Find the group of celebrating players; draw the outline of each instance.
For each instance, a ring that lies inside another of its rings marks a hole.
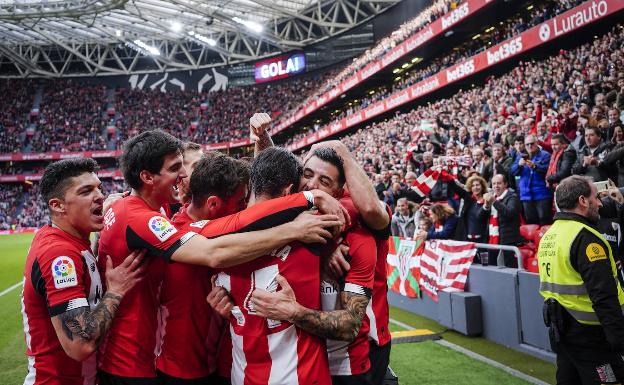
[[[271,121],[267,114],[255,114],[249,121],[255,145],[255,159],[241,161],[219,153],[204,153],[198,144],[182,142],[162,131],[146,131],[126,141],[119,164],[130,192],[103,197],[94,159],[68,159],[49,164],[41,180],[41,192],[50,212],[51,222],[36,233],[26,261],[22,307],[29,368],[24,384],[80,385],[85,384],[192,384],[277,385],[382,384],[392,373],[388,366],[390,350],[386,277],[386,260],[391,212],[379,201],[371,182],[344,145],[337,141],[315,144],[302,162],[286,149],[274,147],[267,129]]]

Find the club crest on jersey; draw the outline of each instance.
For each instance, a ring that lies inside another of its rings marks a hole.
[[[77,285],[77,277],[75,265],[73,261],[70,257],[66,256],[59,256],[53,260],[51,270],[52,268],[52,272],[54,283],[55,288],[60,289]]]
[[[178,231],[168,220],[167,220],[161,216],[154,216],[149,220],[148,225],[150,230],[161,242],[165,241]]]

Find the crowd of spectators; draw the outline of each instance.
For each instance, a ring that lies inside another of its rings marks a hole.
[[[47,82],[43,85],[44,89],[37,121],[37,126],[33,132],[28,135],[24,144],[33,152],[57,151],[61,152],[106,149],[106,140],[102,134],[107,121],[106,112],[106,88],[102,86],[89,86],[69,80],[60,80],[53,82]]]
[[[293,108],[301,103],[306,96],[318,87],[326,73],[276,83],[243,87],[234,87],[210,93],[200,93],[175,91],[164,93],[157,90],[137,90],[121,89],[117,91],[116,100],[117,119],[115,124],[118,134],[118,147],[122,144],[124,139],[146,129],[161,129],[167,131],[180,138],[200,143],[216,143],[248,138],[248,127],[249,111],[266,111],[277,117],[281,111]]]
[[[579,4],[583,0],[572,0],[568,1],[556,0],[546,0],[535,5],[529,9],[521,7],[516,14],[501,22],[495,27],[486,30],[456,47],[446,55],[435,58],[422,68],[415,63],[408,63],[407,69],[399,68],[394,82],[391,87],[382,86],[367,91],[366,96],[354,101],[347,102],[342,108],[329,113],[323,123],[339,120],[368,107],[369,105],[386,98],[397,92],[407,88],[432,76],[437,73],[462,61],[493,45],[497,44],[549,19]],[[323,125],[317,122],[310,127],[305,128],[290,136],[289,143],[294,143],[317,131]]]
[[[367,50],[361,55],[353,59],[352,62],[334,76],[326,80],[324,84],[315,92],[315,96],[321,95],[337,85],[370,63],[381,58],[386,53],[405,40],[418,32],[434,21],[450,11],[456,9],[458,5],[462,3],[462,0],[434,0],[432,4],[424,9],[415,17],[402,24],[394,31],[390,35],[383,38],[373,47]]]
[[[19,203],[23,196],[22,186],[10,184],[0,184],[0,230],[6,230],[10,229],[10,225],[14,222],[15,214]]]
[[[8,153],[18,151],[21,147],[21,136],[24,134],[29,123],[29,115],[33,105],[33,100],[36,86],[34,82],[30,80],[5,79],[0,84],[0,103],[3,107],[0,111],[0,153]]]
[[[624,136],[623,132],[624,88],[624,27],[618,25],[600,38],[570,51],[562,51],[546,60],[523,62],[507,74],[488,79],[483,86],[472,88],[364,128],[342,139],[375,182],[380,199],[397,208],[397,222],[413,217],[415,226],[407,231],[394,227],[397,234],[426,238],[438,237],[441,230],[455,238],[488,240],[490,236],[483,210],[498,205],[499,236],[510,244],[521,242],[516,225],[509,224],[521,217],[526,224],[547,225],[553,220],[552,195],[558,182],[572,173],[591,176],[597,181],[611,180],[620,187],[624,186]],[[411,187],[424,171],[450,160],[461,167],[455,182],[439,180],[425,198],[413,195]],[[433,226],[425,232],[418,229],[423,207],[440,204],[448,205],[434,217]],[[458,220],[447,220],[445,216],[452,209]]]

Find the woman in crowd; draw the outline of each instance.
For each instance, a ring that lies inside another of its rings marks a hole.
[[[455,215],[455,210],[447,204],[438,204],[431,205],[430,212],[431,220],[433,225],[427,232],[420,230],[416,235],[415,239],[425,240],[430,239],[453,239],[459,218]]]
[[[467,180],[464,187],[458,181],[454,184],[449,184],[461,199],[459,206],[459,219],[457,231],[457,239],[463,239],[472,242],[482,242],[487,239],[487,228],[489,213],[483,209],[484,201],[483,196],[487,191],[487,183],[484,178],[478,175],[472,175]]]

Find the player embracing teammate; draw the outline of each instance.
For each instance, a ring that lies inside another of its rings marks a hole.
[[[220,155],[194,160],[194,173],[184,167],[183,143],[161,131],[147,131],[126,141],[120,163],[131,194],[119,198],[104,210],[94,163],[82,168],[60,162],[52,164],[41,182],[53,180],[43,192],[50,208],[53,225],[40,231],[33,241],[25,273],[24,312],[30,368],[25,384],[188,384],[215,383],[217,360],[231,354],[221,338],[223,329],[228,327],[233,338],[232,384],[381,383],[389,358],[388,311],[385,295],[385,255],[380,263],[390,218],[361,169],[339,143],[330,143],[305,162],[336,167],[336,185],[326,186],[327,170],[310,166],[305,169],[289,151],[274,148],[259,154],[251,168],[242,162]],[[259,151],[273,144],[266,130],[267,115],[255,115],[251,120]],[[336,239],[340,236],[350,245],[348,262],[330,257],[329,237]],[[230,316],[230,326],[225,326],[204,300],[216,276],[221,292],[211,293],[215,309]],[[264,318],[270,300],[278,300],[292,313]],[[88,246],[89,233],[100,231],[99,257]],[[188,201],[172,219],[168,208],[178,202],[182,192]],[[334,275],[321,278],[321,267],[334,266]],[[321,286],[335,295],[321,303]],[[252,203],[243,211],[248,197],[247,185],[251,185]],[[98,380],[95,376],[95,352],[98,348]],[[325,216],[305,213],[315,207]],[[289,301],[279,299],[288,293],[296,295]],[[328,361],[326,339],[330,349]]]

